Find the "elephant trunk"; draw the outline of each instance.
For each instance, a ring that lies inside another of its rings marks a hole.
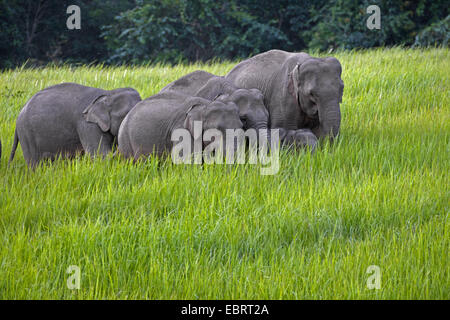
[[[319,126],[316,130],[312,130],[318,138],[329,137],[331,141],[339,134],[341,118],[339,103],[335,103],[325,107],[326,108],[319,108]]]
[[[266,121],[259,121],[261,122],[257,122],[253,125],[251,127],[257,130],[264,130],[268,129],[268,122]]]
[[[256,130],[257,136],[257,140],[262,143],[261,138],[264,142],[263,143],[269,142],[270,144],[270,132],[267,121],[258,121],[251,125],[250,128],[252,128]]]

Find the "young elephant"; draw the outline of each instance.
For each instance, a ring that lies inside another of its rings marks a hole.
[[[139,93],[131,88],[122,88],[109,91],[72,83],[63,83],[42,90],[34,95],[25,105],[17,119],[13,146],[9,162],[13,160],[18,143],[21,143],[25,160],[29,166],[34,167],[42,160],[47,159],[54,160],[57,156],[72,157],[78,153],[84,152],[94,155],[98,152],[104,156],[111,151],[121,123],[127,114],[141,99]]]
[[[159,93],[172,92],[184,94],[192,96],[201,97],[211,101],[217,99],[226,103],[231,102],[235,103],[239,109],[239,113],[245,129],[253,128],[256,129],[268,129],[269,114],[264,104],[262,93],[256,89],[240,89],[236,87],[229,81],[223,77],[214,75],[205,71],[197,70],[182,77],[164,87]]]
[[[174,130],[183,128],[188,130],[193,138],[194,136],[194,121],[202,121],[202,133],[209,129],[219,129],[222,133],[224,138],[225,129],[241,129],[243,125],[239,117],[239,111],[236,105],[230,102],[215,101],[211,101],[198,97],[192,97],[174,92],[163,92],[144,100],[136,105],[125,118],[119,130],[118,143],[118,149],[121,154],[127,158],[134,158],[135,160],[142,156],[147,156],[154,153],[161,155],[166,152],[170,152],[174,144],[171,139],[172,133]],[[204,143],[202,147],[207,146]]]

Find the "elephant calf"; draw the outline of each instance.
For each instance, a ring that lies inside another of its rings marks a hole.
[[[173,131],[181,128],[188,130],[192,138],[191,144],[195,133],[194,126],[194,121],[202,121],[202,133],[209,129],[215,129],[220,130],[224,138],[226,129],[242,129],[243,125],[239,117],[239,109],[233,102],[213,101],[207,100],[203,98],[189,96],[175,92],[163,92],[146,99],[137,104],[125,118],[119,130],[118,143],[118,152],[127,158],[134,158],[135,160],[142,156],[147,156],[154,153],[160,155],[171,151],[174,144],[171,139]],[[207,146],[204,143],[202,147]]]
[[[105,155],[110,152],[122,121],[128,113],[141,99],[139,93],[131,88],[122,88],[109,91],[72,83],[62,83],[42,90],[35,94],[25,105],[17,119],[13,146],[9,162],[13,160],[17,146],[20,141],[26,162],[31,167],[35,167],[41,160],[48,159],[54,160],[57,156],[72,157],[78,153],[88,153],[92,155],[98,153]]]
[[[197,70],[186,75],[164,87],[159,93],[170,92],[179,93],[204,98],[211,101],[216,99],[225,102],[232,102],[238,106],[241,120],[244,125],[244,129],[268,129],[269,114],[264,104],[262,92],[256,89],[241,89],[236,87],[229,81],[222,77],[201,70]]]

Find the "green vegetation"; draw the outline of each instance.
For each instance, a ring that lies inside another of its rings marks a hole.
[[[449,94],[450,53],[448,49],[405,50],[400,49],[336,53],[343,66],[344,93],[341,134],[334,146],[323,144],[315,154],[282,152],[279,173],[273,176],[261,176],[259,166],[245,165],[175,165],[163,159],[153,159],[136,165],[121,159],[92,160],[87,157],[47,164],[32,172],[27,169],[20,149],[10,169],[6,166],[17,116],[24,103],[41,88],[64,81],[71,81],[110,89],[123,86],[133,86],[145,97],[155,93],[170,81],[198,68],[224,75],[234,63],[133,67],[48,67],[41,69],[18,69],[0,73],[0,135],[5,149],[0,168],[0,299],[14,298],[37,299],[133,298],[164,299],[265,299],[449,299],[449,226],[450,101]],[[368,290],[366,268],[377,264],[381,269],[381,290]],[[66,285],[69,265],[78,265],[81,269],[81,290],[69,290]]]
[[[234,59],[244,58],[274,48],[290,51],[351,49],[387,46],[448,46],[449,31],[448,24],[448,0],[277,0],[229,0],[225,1],[207,0],[0,0],[0,68],[11,68],[22,65],[26,61],[31,65],[44,65],[49,62],[58,63],[77,63],[138,64],[152,62],[206,61],[212,59]],[[65,12],[70,4],[79,6],[81,13],[81,30],[67,30],[66,21],[70,15]],[[381,29],[369,30],[366,23],[371,14],[366,11],[371,4],[380,7]]]

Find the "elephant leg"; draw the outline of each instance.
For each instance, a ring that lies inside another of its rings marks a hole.
[[[22,150],[23,156],[27,164],[31,169],[35,169],[39,163],[42,159],[42,152],[40,152],[40,148],[37,144],[35,137],[27,130],[21,130],[20,135],[20,139],[19,139]]]
[[[29,167],[34,170],[41,162],[50,159],[53,161],[49,155],[45,153],[39,152],[38,152],[37,148],[33,147],[24,147],[26,148],[22,148],[23,154],[26,162]]]
[[[114,141],[114,137],[108,132],[102,132],[98,126],[90,124],[82,127],[84,128],[78,132],[80,139],[84,152],[93,156],[100,155],[105,158],[112,150]]]
[[[292,146],[298,149],[303,148],[309,147],[313,153],[315,149],[318,142],[317,138],[312,131],[308,129],[304,129],[290,130],[280,129],[280,135],[281,145],[284,146],[288,146],[288,147]]]
[[[123,127],[120,132],[118,138],[118,147],[114,155],[119,154],[125,158],[129,158],[133,157],[133,150],[129,133],[128,123],[123,123],[122,127]],[[126,121],[128,120],[123,120]]]
[[[104,133],[98,137],[97,143],[91,143],[91,141],[83,145],[85,152],[93,156],[97,155],[98,154],[102,156],[102,157],[106,157],[112,151],[114,139],[112,135]]]

